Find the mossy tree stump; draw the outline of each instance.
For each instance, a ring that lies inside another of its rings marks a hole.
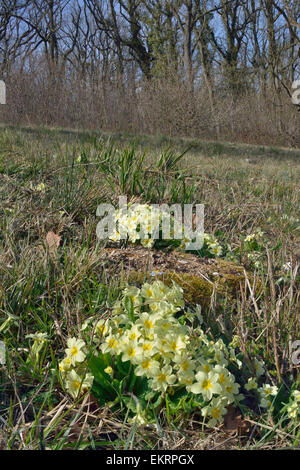
[[[175,251],[150,250],[142,247],[129,247],[127,248],[108,248],[104,250],[103,259],[108,270],[117,274],[123,273],[125,280],[132,284],[140,285],[147,280],[159,279],[167,284],[171,284],[173,280],[183,288],[185,301],[192,304],[199,304],[203,306],[208,306],[218,297],[228,297],[232,299],[237,298],[240,290],[245,288],[246,274],[251,282],[253,282],[253,277],[245,272],[245,268],[232,262],[220,259],[200,258],[194,254]]]

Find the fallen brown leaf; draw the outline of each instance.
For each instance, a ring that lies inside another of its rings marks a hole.
[[[44,241],[44,247],[43,245],[39,245],[39,249],[43,250],[44,248],[45,246],[48,252],[49,250],[49,254],[52,255],[56,254],[56,253],[61,241],[61,237],[60,235],[53,232],[54,231],[49,231],[46,236],[45,240]]]
[[[46,238],[46,244],[47,244],[50,251],[52,250],[56,250],[59,247],[61,239],[60,235],[54,233],[54,232],[51,231],[47,233]]]

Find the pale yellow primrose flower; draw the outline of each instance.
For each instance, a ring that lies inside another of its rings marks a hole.
[[[162,360],[166,363],[170,362],[170,361],[173,357],[173,353],[168,350],[165,349],[165,347],[167,343],[166,339],[162,338],[163,339],[159,339],[157,338],[156,344],[157,350]]]
[[[121,301],[116,301],[114,305],[112,310],[112,314],[113,316],[122,314],[124,312],[123,307]]]
[[[180,309],[179,308],[174,306],[170,305],[170,303],[164,300],[160,300],[162,301],[149,303],[149,307],[151,311],[151,313],[159,313],[161,317],[162,316],[170,316]]]
[[[234,381],[234,376],[231,377],[231,382],[225,384],[224,391],[224,400],[226,397],[228,405],[229,404],[232,403],[236,400],[234,399],[241,399],[245,397],[243,395],[239,395],[238,397],[240,385]]]
[[[46,333],[38,332],[40,333],[28,334],[26,337],[34,340],[33,344],[30,351],[32,357],[33,356],[37,361],[39,357],[39,354],[44,345],[47,341],[48,337]]]
[[[142,351],[143,356],[146,357],[150,357],[154,355],[157,350],[158,349],[155,342],[147,340],[140,342],[139,345]]]
[[[36,191],[40,192],[44,191],[46,187],[44,183],[39,183],[41,184],[38,184],[35,188]]]
[[[180,370],[178,373],[178,380],[179,384],[184,385],[187,387],[191,386],[193,384],[195,377],[194,372],[190,371],[191,372],[184,372]]]
[[[108,336],[105,338],[105,342],[100,346],[101,350],[104,354],[109,352],[117,355],[120,349],[120,339],[114,336]]]
[[[175,355],[173,359],[174,362],[178,368],[178,379],[179,383],[188,386],[192,385],[194,381],[195,377],[194,371],[195,367],[195,361],[192,360],[185,356],[181,355]]]
[[[206,373],[207,374],[212,371],[213,367],[213,363],[208,361],[201,361],[201,365],[198,367],[197,371]]]
[[[138,360],[138,365],[136,369],[135,370],[135,374],[138,376],[146,375],[148,377],[152,377],[158,374],[160,369],[160,365],[159,362],[154,359],[150,357],[145,357],[141,356]]]
[[[161,338],[165,338],[166,334],[171,331],[172,331],[176,324],[176,320],[172,317],[168,317],[170,318],[165,319],[167,318],[158,319],[155,324],[154,333],[156,337]]]
[[[225,406],[226,404],[222,398],[217,397],[219,398],[213,398],[209,404],[201,410],[202,416],[210,418],[207,424],[208,427],[215,427],[219,422],[220,424],[223,420],[223,416],[227,414],[227,410]]]
[[[247,235],[245,239],[246,242],[250,242],[254,240],[255,238],[255,234],[249,234],[251,235]]]
[[[141,356],[142,354],[142,348],[138,347],[136,343],[135,342],[131,342],[126,344],[122,343],[121,347],[122,357],[122,362],[129,361],[130,361],[135,364],[137,360],[137,358]]]
[[[147,301],[145,302],[152,302],[154,290],[154,284],[146,283],[143,284],[143,285],[140,292],[142,297]]]
[[[213,243],[209,245],[209,249],[208,247],[210,253],[215,255],[216,256],[221,256],[222,252],[222,248],[219,244],[215,243]]]
[[[172,367],[169,365],[165,365],[162,369],[158,371],[158,372],[153,378],[151,381],[151,386],[153,390],[158,391],[166,391],[169,385],[173,385],[176,381],[176,377],[173,373]]]
[[[195,361],[189,358],[185,355],[182,353],[180,354],[176,354],[173,359],[174,363],[176,363],[179,367],[179,371],[183,373],[190,373],[194,371],[195,367]]]
[[[262,361],[258,361],[255,357],[254,362],[254,363],[256,374],[256,376],[259,377],[263,375],[265,371],[264,369],[264,365]]]
[[[67,344],[68,348],[66,350],[66,355],[71,359],[71,363],[73,366],[77,363],[80,363],[84,361],[86,357],[86,355],[83,349],[85,345],[84,341],[77,339],[73,337],[68,339]]]
[[[230,385],[232,381],[230,372],[223,366],[222,366],[218,364],[213,368],[213,372],[217,373],[218,375],[218,383],[224,388],[228,385]]]
[[[155,323],[160,317],[159,315],[153,314],[151,315],[146,312],[142,312],[140,315],[140,318],[136,321],[135,325],[142,328],[144,332],[149,333],[153,333]]]
[[[110,328],[108,320],[102,319],[100,319],[97,323],[95,327],[95,332],[98,336],[103,337],[104,337],[111,333],[111,328]]]
[[[228,364],[228,362],[224,355],[224,353],[220,350],[216,349],[215,352],[215,360],[219,365],[223,366],[227,366]]]
[[[87,373],[85,377],[83,377],[77,374],[75,370],[71,370],[67,375],[66,380],[66,387],[68,391],[72,396],[73,398],[77,398],[79,394],[87,390],[92,386],[93,380],[93,376],[89,373]]]
[[[165,302],[163,303],[166,304],[166,299],[167,293],[166,289],[163,289],[161,285],[158,281],[157,281],[152,284],[152,286],[148,284],[147,288],[142,290],[142,294],[149,303],[159,303],[159,305],[162,305],[161,302]],[[150,297],[150,292],[152,292],[151,296]]]
[[[296,418],[300,410],[299,408],[299,404],[297,402],[293,402],[287,409],[288,414],[289,418],[294,419]]]
[[[257,389],[258,387],[258,385],[256,381],[256,378],[249,378],[247,384],[245,385],[245,389],[248,391]]]
[[[209,371],[208,375],[203,372],[197,372],[195,376],[197,382],[193,384],[190,388],[190,392],[197,394],[202,394],[204,399],[209,400],[212,398],[213,394],[219,394],[222,392],[222,388],[218,382],[219,375]]]
[[[269,399],[265,398],[261,398],[260,404],[259,402],[260,407],[265,408],[271,408],[272,406],[272,401]]]
[[[260,402],[260,406],[264,408],[271,408],[272,404],[272,402],[277,394],[278,392],[278,387],[269,385],[270,384],[264,384],[263,386],[258,389],[261,398]]]
[[[141,240],[142,247],[143,246],[147,248],[151,248],[154,244],[155,240],[153,239],[152,239],[148,238],[150,239],[145,239]]]
[[[121,240],[121,236],[119,232],[118,231],[114,231],[116,232],[108,238],[111,238],[109,239],[115,242],[117,242]]]
[[[137,325],[133,324],[129,330],[126,330],[125,334],[124,332],[124,341],[132,342],[131,341],[137,342],[141,337],[141,333]]]
[[[109,366],[105,368],[104,371],[105,373],[112,376],[113,374],[113,370],[111,366]]]
[[[278,388],[277,386],[273,386],[268,384],[264,384],[259,390],[260,394],[266,398],[270,397],[271,396],[276,396],[278,392]]]
[[[181,335],[175,336],[177,335],[168,334],[166,337],[167,344],[166,342],[165,350],[168,351],[175,353],[179,353],[181,350],[186,349],[186,346],[188,341],[188,337]]]
[[[71,359],[69,357],[65,357],[59,364],[59,371],[63,374],[70,370],[71,366]]]
[[[141,305],[142,301],[142,299],[140,293],[140,289],[136,287],[132,286],[128,286],[124,291],[124,300],[126,296],[130,297],[133,303],[134,307],[137,307]]]
[[[296,390],[293,391],[293,396],[294,400],[298,403],[300,403],[300,391]]]
[[[292,394],[292,396],[294,400],[287,410],[290,418],[293,419],[297,418],[298,415],[300,415],[300,391],[296,390],[294,390]]]

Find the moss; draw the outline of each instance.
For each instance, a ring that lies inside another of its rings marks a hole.
[[[232,297],[236,297],[241,288],[245,283],[245,268],[231,261],[220,259],[198,259],[198,263],[200,264],[200,268],[196,274],[192,266],[193,259],[189,257],[189,253],[181,253],[178,255],[178,259],[182,258],[189,261],[189,266],[193,272],[193,277],[199,278],[201,273],[208,281],[212,282],[215,288],[216,292],[224,295],[226,294]],[[251,284],[253,283],[253,276],[249,273],[246,274]],[[259,279],[256,284],[256,288],[260,287]]]
[[[158,274],[154,276],[147,275],[146,273],[140,272],[135,272],[131,271],[128,275],[128,282],[133,283],[139,286],[143,284],[146,281],[153,281],[154,278],[159,279],[167,285],[172,286],[172,281],[174,281],[183,288],[185,302],[189,304],[198,304],[207,306],[210,304],[212,296],[214,292],[214,284],[198,277],[185,273],[179,273],[168,271],[162,274]]]

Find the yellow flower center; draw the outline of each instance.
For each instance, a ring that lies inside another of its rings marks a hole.
[[[153,327],[153,323],[149,320],[145,320],[144,324],[146,328],[151,329]]]
[[[205,390],[209,390],[212,386],[212,384],[210,380],[204,380],[202,386],[203,389]]]
[[[184,379],[184,382],[188,385],[192,384],[193,381],[190,379]]]
[[[80,381],[76,380],[75,379],[72,383],[72,386],[74,390],[79,390],[81,383]]]
[[[145,343],[143,346],[143,350],[146,351],[150,351],[152,349],[152,345],[149,343]]]
[[[220,409],[216,408],[214,408],[213,410],[212,408],[211,415],[213,419],[218,419],[220,416]]]
[[[149,369],[151,364],[149,360],[145,360],[147,361],[143,361],[142,364],[141,363],[143,369]]]
[[[134,356],[136,352],[134,348],[129,348],[128,352],[128,356],[133,357]]]
[[[187,361],[184,361],[181,366],[181,367],[185,373],[188,369],[188,365]]]
[[[224,373],[221,373],[219,377],[219,382],[220,384],[224,384],[226,381],[226,379]]]
[[[108,341],[108,346],[111,348],[115,348],[117,345],[117,341],[113,338]]]
[[[75,346],[74,345],[71,351],[71,354],[72,356],[76,356],[78,353],[78,348]]]
[[[157,377],[157,378],[159,382],[164,382],[168,379],[167,378],[166,374],[162,373]]]

